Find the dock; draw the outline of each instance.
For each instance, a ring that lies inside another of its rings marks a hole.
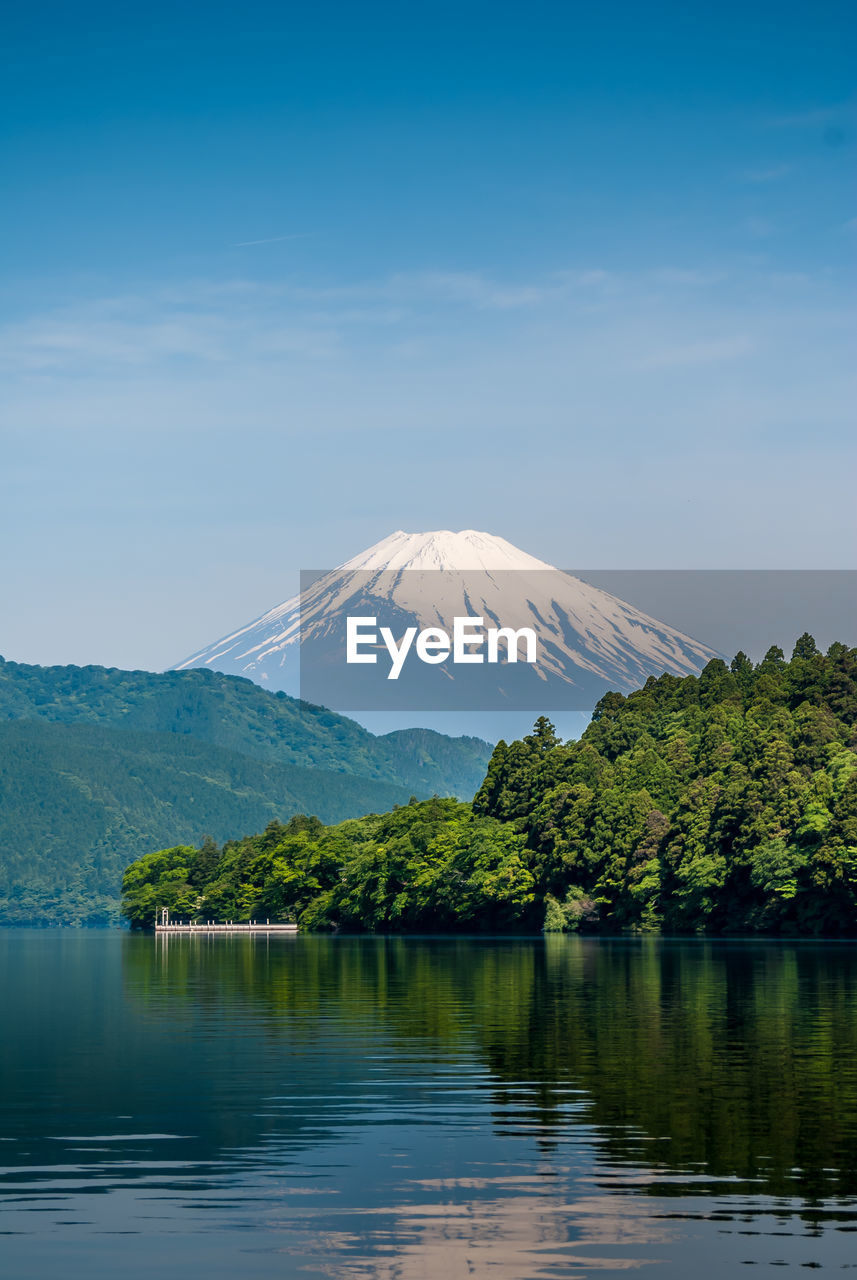
[[[298,932],[297,924],[266,921],[234,922],[216,923],[212,921],[172,921],[167,911],[162,910],[155,923],[155,933],[171,935],[182,934],[188,935],[211,934],[234,934],[293,935]]]

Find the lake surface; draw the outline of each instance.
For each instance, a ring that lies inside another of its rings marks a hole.
[[[0,1273],[7,1278],[143,1276],[357,1277],[366,1280],[536,1279],[634,1273],[699,1280],[783,1267],[857,1273],[857,946],[836,944],[577,939],[171,938],[99,933],[0,931]]]

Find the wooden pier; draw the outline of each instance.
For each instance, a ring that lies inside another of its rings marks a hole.
[[[168,911],[162,908],[159,919],[156,915],[155,933],[169,935],[183,934],[187,935],[212,934],[234,934],[293,935],[298,932],[297,924],[266,921],[234,922],[230,921],[226,923],[174,921],[170,919]]]

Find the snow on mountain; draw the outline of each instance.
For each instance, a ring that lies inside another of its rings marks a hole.
[[[450,631],[455,616],[482,614],[492,626],[536,627],[541,642],[540,677],[580,687],[593,697],[610,687],[626,691],[640,686],[649,675],[697,673],[716,653],[709,647],[615,597],[524,552],[498,536],[472,530],[410,534],[399,530],[318,579],[301,597],[295,596],[178,664],[177,669],[205,667],[250,678],[268,688],[299,693],[298,646],[300,639],[332,632],[332,618],[347,613],[379,616],[379,626],[390,620],[402,625],[438,626]]]
[[[405,570],[453,570],[457,571],[502,570],[550,570],[554,567],[520,550],[502,538],[473,530],[457,532],[443,531],[415,534],[397,531],[340,566],[339,571]]]

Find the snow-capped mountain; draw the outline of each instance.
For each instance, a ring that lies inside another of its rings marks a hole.
[[[474,614],[486,617],[486,625],[537,628],[541,652],[538,679],[581,691],[579,706],[589,705],[608,688],[628,691],[639,686],[651,675],[697,673],[716,653],[709,647],[615,597],[524,552],[498,536],[467,530],[410,534],[398,531],[317,579],[306,590],[178,664],[178,669],[205,667],[250,678],[270,689],[299,693],[298,645],[339,635],[345,614],[370,615],[399,633],[408,625],[452,630],[454,617]]]

